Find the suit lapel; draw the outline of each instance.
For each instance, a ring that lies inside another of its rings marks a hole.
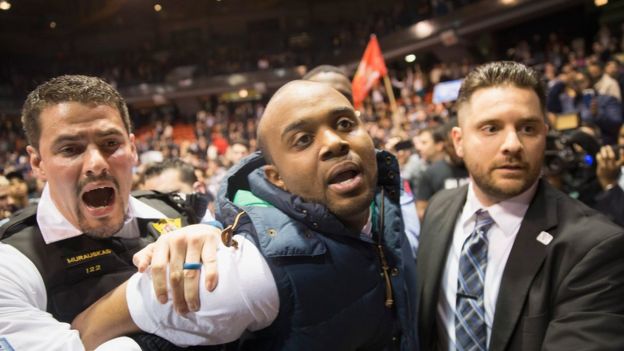
[[[420,308],[423,313],[420,326],[424,333],[420,336],[430,340],[437,339],[436,324],[436,315],[440,286],[450,244],[456,221],[465,202],[467,191],[467,185],[443,199],[444,203],[426,216],[428,225],[432,229],[426,229],[427,238],[421,243],[421,250],[423,254],[419,256],[417,261],[419,276],[422,280],[421,289],[421,303]]]
[[[530,286],[543,262],[547,252],[547,246],[539,242],[536,238],[542,231],[546,231],[553,228],[557,225],[556,200],[545,181],[541,180],[535,195],[525,215],[509,256],[503,275],[497,301],[489,350],[494,351],[505,350],[514,330],[518,323]]]

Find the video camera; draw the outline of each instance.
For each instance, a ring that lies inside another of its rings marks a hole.
[[[562,131],[551,130],[547,136],[544,164],[545,173],[551,180],[555,180],[559,185],[560,189],[571,196],[591,205],[596,193],[600,191],[600,187],[596,177],[596,164],[595,155],[600,151],[600,143],[595,137],[578,129],[569,129]]]
[[[578,130],[564,132],[552,131],[548,133],[547,138],[545,156],[545,166],[546,170],[549,175],[559,175],[565,172],[577,172],[580,170],[590,170],[595,174],[595,155],[600,151],[600,145],[594,137],[586,133]]]
[[[198,222],[202,219],[205,214],[207,210],[208,204],[214,200],[211,194],[207,193],[194,192],[190,194],[180,193],[171,193],[170,195],[172,200],[178,205],[180,209],[185,211],[194,217],[194,221]]]

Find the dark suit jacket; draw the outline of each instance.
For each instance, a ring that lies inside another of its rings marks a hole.
[[[544,181],[541,181],[518,232],[505,268],[496,305],[489,351],[513,350],[624,350],[624,230],[593,210],[553,188]],[[460,188],[441,192],[434,197],[428,206],[421,232],[417,266],[419,286],[419,332],[421,350],[436,350],[438,343],[437,306],[442,276],[456,221],[465,203],[467,186]],[[536,238],[544,230],[555,238],[547,245],[540,243]]]

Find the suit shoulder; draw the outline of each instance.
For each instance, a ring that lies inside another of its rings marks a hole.
[[[438,206],[445,203],[449,201],[456,201],[463,200],[462,197],[464,197],[466,193],[467,186],[462,186],[460,187],[451,189],[447,189],[441,190],[435,193],[435,194],[431,199],[429,203],[428,207],[434,206]]]
[[[547,195],[556,197],[558,206],[559,224],[565,228],[564,232],[578,233],[581,236],[594,241],[600,241],[608,237],[616,235],[624,235],[624,229],[610,220],[608,217],[599,212],[555,189],[551,189]]]

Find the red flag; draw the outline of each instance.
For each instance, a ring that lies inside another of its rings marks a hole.
[[[354,105],[357,109],[366,97],[369,91],[372,87],[378,81],[380,77],[387,75],[387,70],[381,50],[376,36],[373,34],[366,48],[355,75],[352,84],[352,90]]]

